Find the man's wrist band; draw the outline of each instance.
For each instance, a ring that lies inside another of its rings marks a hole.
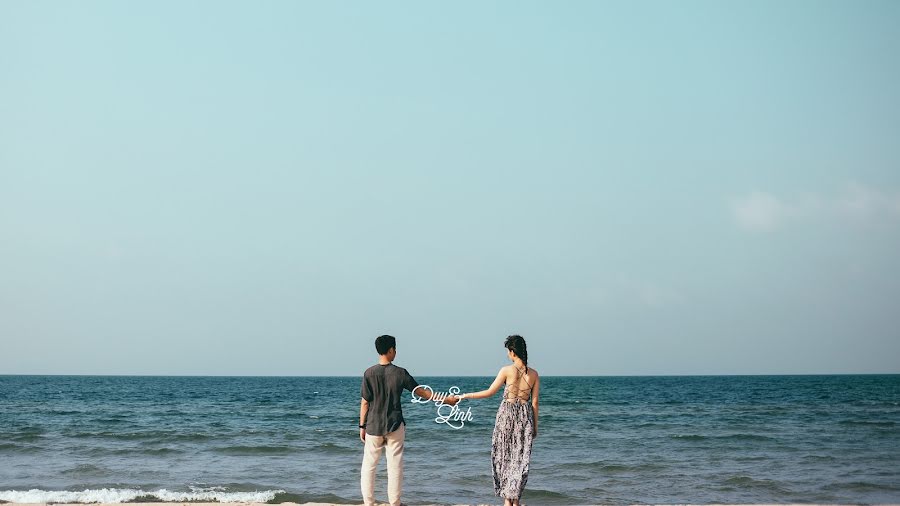
[[[364,429],[365,428],[365,424],[360,424],[359,427],[360,429]]]

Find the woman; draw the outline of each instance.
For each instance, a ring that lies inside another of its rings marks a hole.
[[[459,399],[478,399],[491,397],[505,384],[504,394],[497,413],[492,439],[492,449],[491,453],[495,493],[504,499],[505,506],[518,506],[521,495],[527,481],[533,440],[537,436],[538,422],[539,374],[527,366],[527,352],[525,339],[518,335],[512,335],[507,338],[504,345],[512,364],[502,368],[489,389],[477,392],[460,394]]]

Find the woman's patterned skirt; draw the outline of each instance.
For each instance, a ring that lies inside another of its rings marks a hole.
[[[497,495],[505,499],[519,499],[527,481],[533,440],[533,409],[530,402],[508,402],[503,399],[498,410],[492,438],[492,450],[491,454],[493,471],[494,488]]]

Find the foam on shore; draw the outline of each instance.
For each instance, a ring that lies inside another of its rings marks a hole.
[[[127,502],[156,503],[186,502],[229,503],[265,503],[272,500],[279,493],[283,493],[283,490],[241,491],[227,491],[213,489],[195,489],[191,491],[172,491],[165,489],[147,491],[140,489],[100,488],[102,489],[87,489],[80,491],[58,491],[35,489],[25,491],[13,490],[0,490],[0,500],[10,503],[33,504],[59,503],[78,504],[94,503],[111,504],[118,504]]]

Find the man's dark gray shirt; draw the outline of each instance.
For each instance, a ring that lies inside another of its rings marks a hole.
[[[361,397],[368,402],[368,409],[365,422],[367,435],[383,436],[396,430],[405,422],[403,417],[401,405],[404,389],[412,392],[418,385],[414,378],[410,375],[406,369],[390,364],[385,365],[377,364],[367,369],[364,373],[361,388]]]

